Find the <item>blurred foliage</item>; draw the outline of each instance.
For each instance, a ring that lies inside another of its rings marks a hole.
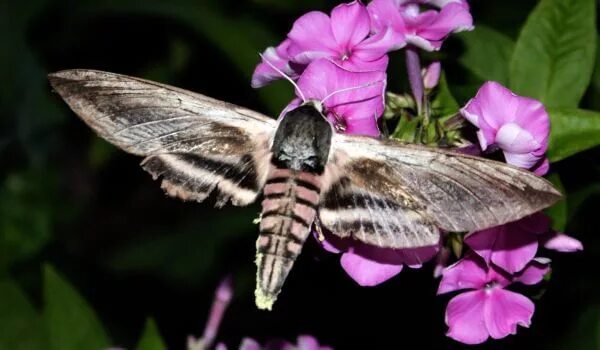
[[[144,331],[136,348],[136,350],[165,350],[166,347],[161,337],[156,325],[155,321],[152,319],[148,319],[145,326]]]
[[[287,82],[279,82],[258,91],[248,87],[251,73],[265,47],[277,44],[285,35],[296,17],[310,10],[329,10],[337,2],[321,0],[299,1],[256,0],[238,1],[33,0],[0,2],[0,153],[3,161],[0,173],[0,349],[100,349],[113,345],[142,350],[183,349],[187,335],[198,332],[206,318],[215,283],[228,272],[236,274],[237,296],[226,316],[219,338],[233,345],[246,335],[262,341],[271,335],[293,339],[297,334],[309,333],[338,348],[388,348],[391,341],[404,347],[466,348],[444,337],[443,298],[435,298],[436,282],[427,270],[409,271],[376,289],[359,288],[343,274],[336,256],[323,253],[308,241],[273,313],[258,312],[253,305],[255,219],[259,207],[216,209],[207,204],[180,203],[164,196],[158,186],[136,166],[137,160],[94,136],[50,90],[45,77],[48,72],[77,67],[103,69],[165,82],[277,116],[294,92]],[[549,152],[552,163],[551,180],[565,192],[565,199],[548,211],[554,226],[582,240],[586,251],[571,255],[551,254],[554,272],[544,296],[538,301],[532,328],[519,330],[519,335],[480,347],[488,349],[572,348],[593,350],[600,347],[600,281],[596,269],[600,248],[596,222],[600,195],[600,55],[595,0],[472,0],[476,31],[452,36],[440,52],[424,56],[429,60],[441,60],[444,71],[438,90],[432,92],[431,109],[444,118],[454,115],[485,80],[495,80],[547,104],[553,123]],[[388,88],[399,95],[408,91],[401,54],[392,54]],[[410,136],[411,123],[391,130]],[[396,319],[391,324],[382,317],[383,311]]]

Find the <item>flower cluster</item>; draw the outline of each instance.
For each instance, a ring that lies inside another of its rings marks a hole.
[[[389,53],[406,46],[408,76],[413,96],[399,95],[388,106],[417,109],[410,116],[421,119],[424,129],[428,126],[431,110],[428,99],[441,77],[441,63],[435,62],[422,70],[418,50],[432,51],[440,49],[444,40],[452,33],[473,29],[472,18],[466,0],[372,0],[367,6],[358,1],[335,6],[330,15],[316,11],[305,14],[297,20],[282,43],[265,51],[252,79],[252,86],[259,87],[284,76],[296,82],[298,97],[291,102],[282,114],[299,105],[306,99],[322,101],[326,116],[339,132],[380,137],[378,122],[385,108],[386,73]],[[477,232],[450,234],[438,245],[413,249],[387,249],[339,238],[325,231],[314,234],[325,250],[341,255],[342,268],[361,286],[375,286],[399,274],[405,265],[417,269],[437,255],[436,277],[442,276],[437,294],[464,291],[450,300],[446,311],[447,335],[461,342],[471,344],[481,343],[490,337],[497,339],[515,333],[518,325],[529,327],[534,309],[533,303],[526,297],[507,289],[514,283],[529,285],[538,284],[549,270],[549,259],[536,257],[540,246],[562,252],[573,252],[582,249],[582,244],[574,238],[551,230],[549,219],[540,212],[515,222]],[[534,99],[519,96],[496,82],[486,82],[474,97],[459,111],[461,116],[477,128],[478,144],[470,144],[468,153],[484,156],[501,155],[507,163],[530,170],[541,176],[549,171],[549,162],[545,156],[550,130],[550,121],[543,105]],[[464,253],[460,260],[447,268],[451,247],[456,242]]]
[[[335,92],[352,87],[367,86],[363,88],[334,94],[325,104],[328,118],[338,130],[349,133],[379,136],[377,122],[384,110],[384,98],[388,53],[410,44],[432,50],[439,49],[444,38],[451,33],[472,28],[472,21],[466,1],[392,0],[372,1],[367,7],[359,1],[342,4],[334,8],[330,15],[317,11],[309,12],[296,20],[285,40],[276,47],[270,47],[262,54],[263,62],[258,65],[252,77],[252,87],[261,87],[276,79],[283,78],[282,74],[298,81],[299,97],[322,100]],[[297,99],[291,103],[288,109],[298,105],[301,100]],[[430,9],[421,12],[423,5]]]

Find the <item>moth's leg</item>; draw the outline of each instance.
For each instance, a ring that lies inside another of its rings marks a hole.
[[[323,231],[319,217],[318,212],[317,215],[315,217],[313,224],[314,224],[314,228],[317,233],[317,239],[321,242],[325,241],[325,236],[323,235]]]

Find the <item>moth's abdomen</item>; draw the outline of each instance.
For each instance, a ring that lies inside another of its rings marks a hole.
[[[257,275],[256,302],[259,307],[265,309],[270,309],[278,294],[295,260],[300,253],[304,242],[310,233],[310,228],[314,220],[320,196],[320,177],[313,174],[286,169],[278,169],[273,166],[270,171],[264,190],[264,199],[262,203],[262,212],[259,237],[257,241]]]

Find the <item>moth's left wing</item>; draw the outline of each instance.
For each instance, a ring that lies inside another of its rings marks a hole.
[[[146,157],[141,166],[155,178],[162,177],[162,186],[168,194],[186,200],[202,201],[213,191],[218,192],[219,198],[217,204],[223,204],[230,199],[235,204],[244,205],[254,201],[260,192],[265,181],[269,158],[269,142],[275,128],[275,120],[250,110],[185,90],[159,83],[113,73],[90,70],[67,70],[48,75],[50,83],[77,115],[103,138],[130,153]]]
[[[436,244],[439,238],[438,228],[450,231],[475,231],[516,220],[541,210],[555,203],[562,196],[548,181],[529,172],[503,163],[434,148],[400,143],[392,140],[380,140],[366,137],[336,134],[332,141],[330,166],[324,175],[330,185],[323,193],[319,212],[321,224],[339,236],[355,238],[366,243],[383,247],[406,248]]]

